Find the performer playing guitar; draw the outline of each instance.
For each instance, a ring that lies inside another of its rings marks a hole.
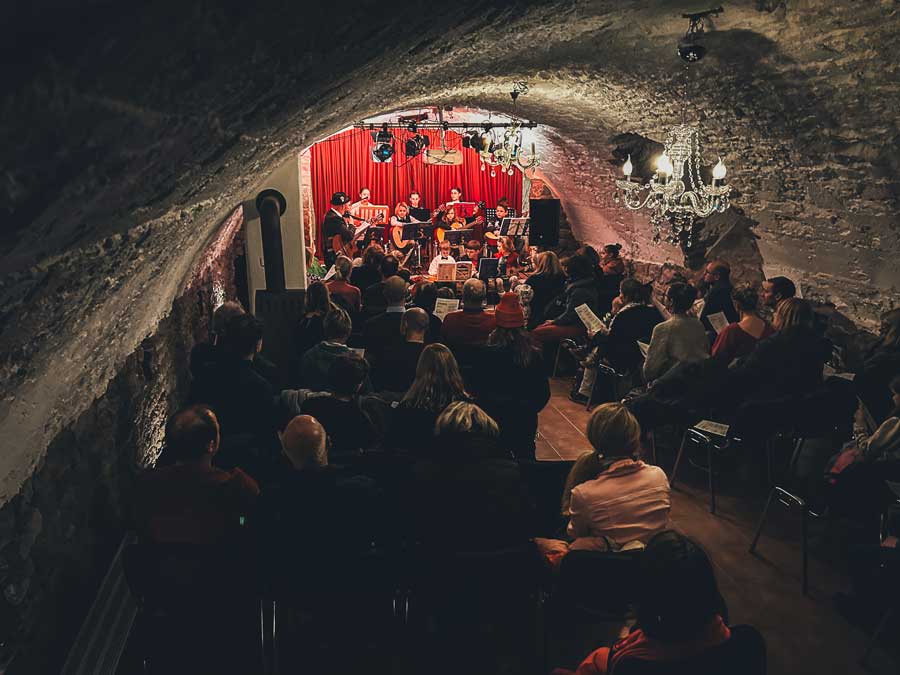
[[[405,255],[414,242],[411,240],[403,240],[403,226],[412,222],[409,212],[409,207],[406,202],[402,201],[395,206],[395,213],[390,220],[391,230],[391,240],[396,250],[402,251]]]
[[[324,241],[324,256],[326,268],[332,266],[338,255],[342,253],[345,244],[354,241],[354,231],[345,220],[349,215],[345,216],[344,207],[351,200],[345,192],[335,192],[330,199],[331,208],[325,216],[322,225],[322,230]]]

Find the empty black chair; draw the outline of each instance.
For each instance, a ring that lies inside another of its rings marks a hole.
[[[573,461],[537,461],[519,460],[519,466],[528,486],[529,493],[535,502],[536,510],[535,536],[548,537],[561,536],[561,531],[567,523],[561,514],[561,499],[566,479],[574,463]]]
[[[230,673],[260,672],[264,671],[262,635],[260,629],[260,604],[253,561],[233,547],[177,545],[132,544],[123,551],[123,566],[127,582],[138,604],[134,638],[147,672],[169,675],[205,672]]]
[[[747,624],[731,627],[731,637],[720,645],[692,658],[674,661],[652,661],[626,657],[617,662],[610,671],[611,675],[764,675],[767,671],[767,662],[765,641],[759,631]]]

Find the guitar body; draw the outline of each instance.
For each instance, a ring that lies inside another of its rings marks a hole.
[[[402,240],[403,229],[402,225],[393,227],[391,233],[391,239],[394,246],[398,249],[402,249],[409,245],[413,241],[409,240]]]
[[[350,258],[351,260],[359,254],[357,240],[345,241],[341,235],[337,234],[332,239],[332,249],[336,256],[344,256]]]

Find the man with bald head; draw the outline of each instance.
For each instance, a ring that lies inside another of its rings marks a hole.
[[[704,290],[704,306],[699,318],[704,325],[711,339],[715,339],[716,333],[708,318],[711,314],[723,313],[729,323],[737,322],[740,318],[732,302],[731,294],[733,289],[730,277],[731,269],[729,264],[723,260],[711,260],[705,267],[701,285]]]
[[[271,484],[260,495],[254,524],[261,547],[260,561],[269,567],[270,576],[278,588],[290,588],[297,583],[308,584],[318,577],[317,567],[365,553],[378,537],[376,527],[382,517],[380,492],[370,478],[356,475],[347,469],[329,464],[326,431],[313,416],[302,414],[293,418],[280,434],[282,447],[283,461]]]
[[[484,282],[477,279],[468,279],[463,286],[462,297],[463,310],[451,312],[444,317],[441,333],[441,341],[452,349],[459,347],[479,347],[485,345],[490,334],[496,327],[496,319],[494,313],[485,311],[484,306],[486,291]]]

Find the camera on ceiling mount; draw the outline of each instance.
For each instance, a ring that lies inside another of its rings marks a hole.
[[[705,28],[704,23],[705,19],[712,16],[717,16],[725,10],[721,6],[700,12],[681,14],[690,21],[687,33],[679,41],[677,49],[680,58],[688,63],[695,63],[701,60],[707,52],[706,48],[702,43]]]

